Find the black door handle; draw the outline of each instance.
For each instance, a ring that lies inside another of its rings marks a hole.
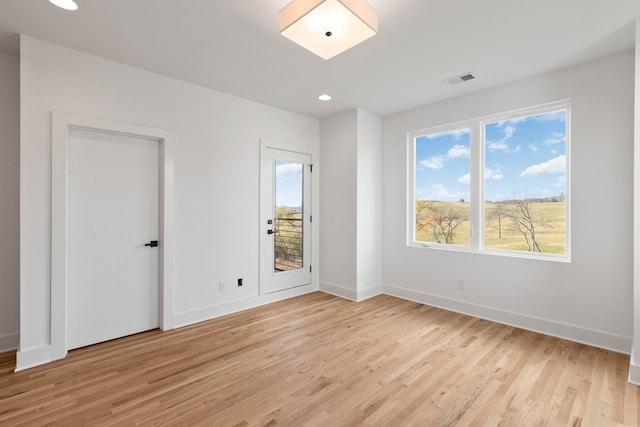
[[[272,229],[268,230],[267,229],[267,234],[272,235],[270,234],[274,234],[274,230],[270,230]]]
[[[157,240],[153,240],[143,246],[147,246],[152,247],[156,247],[158,246],[158,242]]]

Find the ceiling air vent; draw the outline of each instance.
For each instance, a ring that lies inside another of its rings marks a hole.
[[[444,82],[450,85],[456,85],[476,78],[475,77],[471,72],[469,72],[460,75],[445,79]]]

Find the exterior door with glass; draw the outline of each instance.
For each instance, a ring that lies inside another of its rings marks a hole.
[[[263,293],[275,292],[311,283],[311,178],[312,174],[311,155],[272,148],[263,148],[261,155],[261,180],[263,193],[261,258],[261,289]]]

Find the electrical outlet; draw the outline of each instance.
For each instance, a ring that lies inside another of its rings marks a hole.
[[[237,285],[238,287],[242,287],[243,285],[243,278],[239,278],[237,281]]]
[[[464,281],[465,280],[459,279],[458,278],[457,283],[458,290],[465,290],[465,286]]]
[[[226,290],[226,282],[224,281],[219,281],[219,292],[225,292]]]

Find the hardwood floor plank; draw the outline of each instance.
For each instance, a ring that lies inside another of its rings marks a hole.
[[[14,374],[15,352],[0,353],[0,426],[66,425],[117,426],[273,426],[491,426],[564,425],[569,426],[636,425],[640,420],[640,392],[626,382],[629,360],[627,356],[387,296],[379,296],[358,304],[318,292],[167,332],[153,331],[71,351],[66,359]]]

